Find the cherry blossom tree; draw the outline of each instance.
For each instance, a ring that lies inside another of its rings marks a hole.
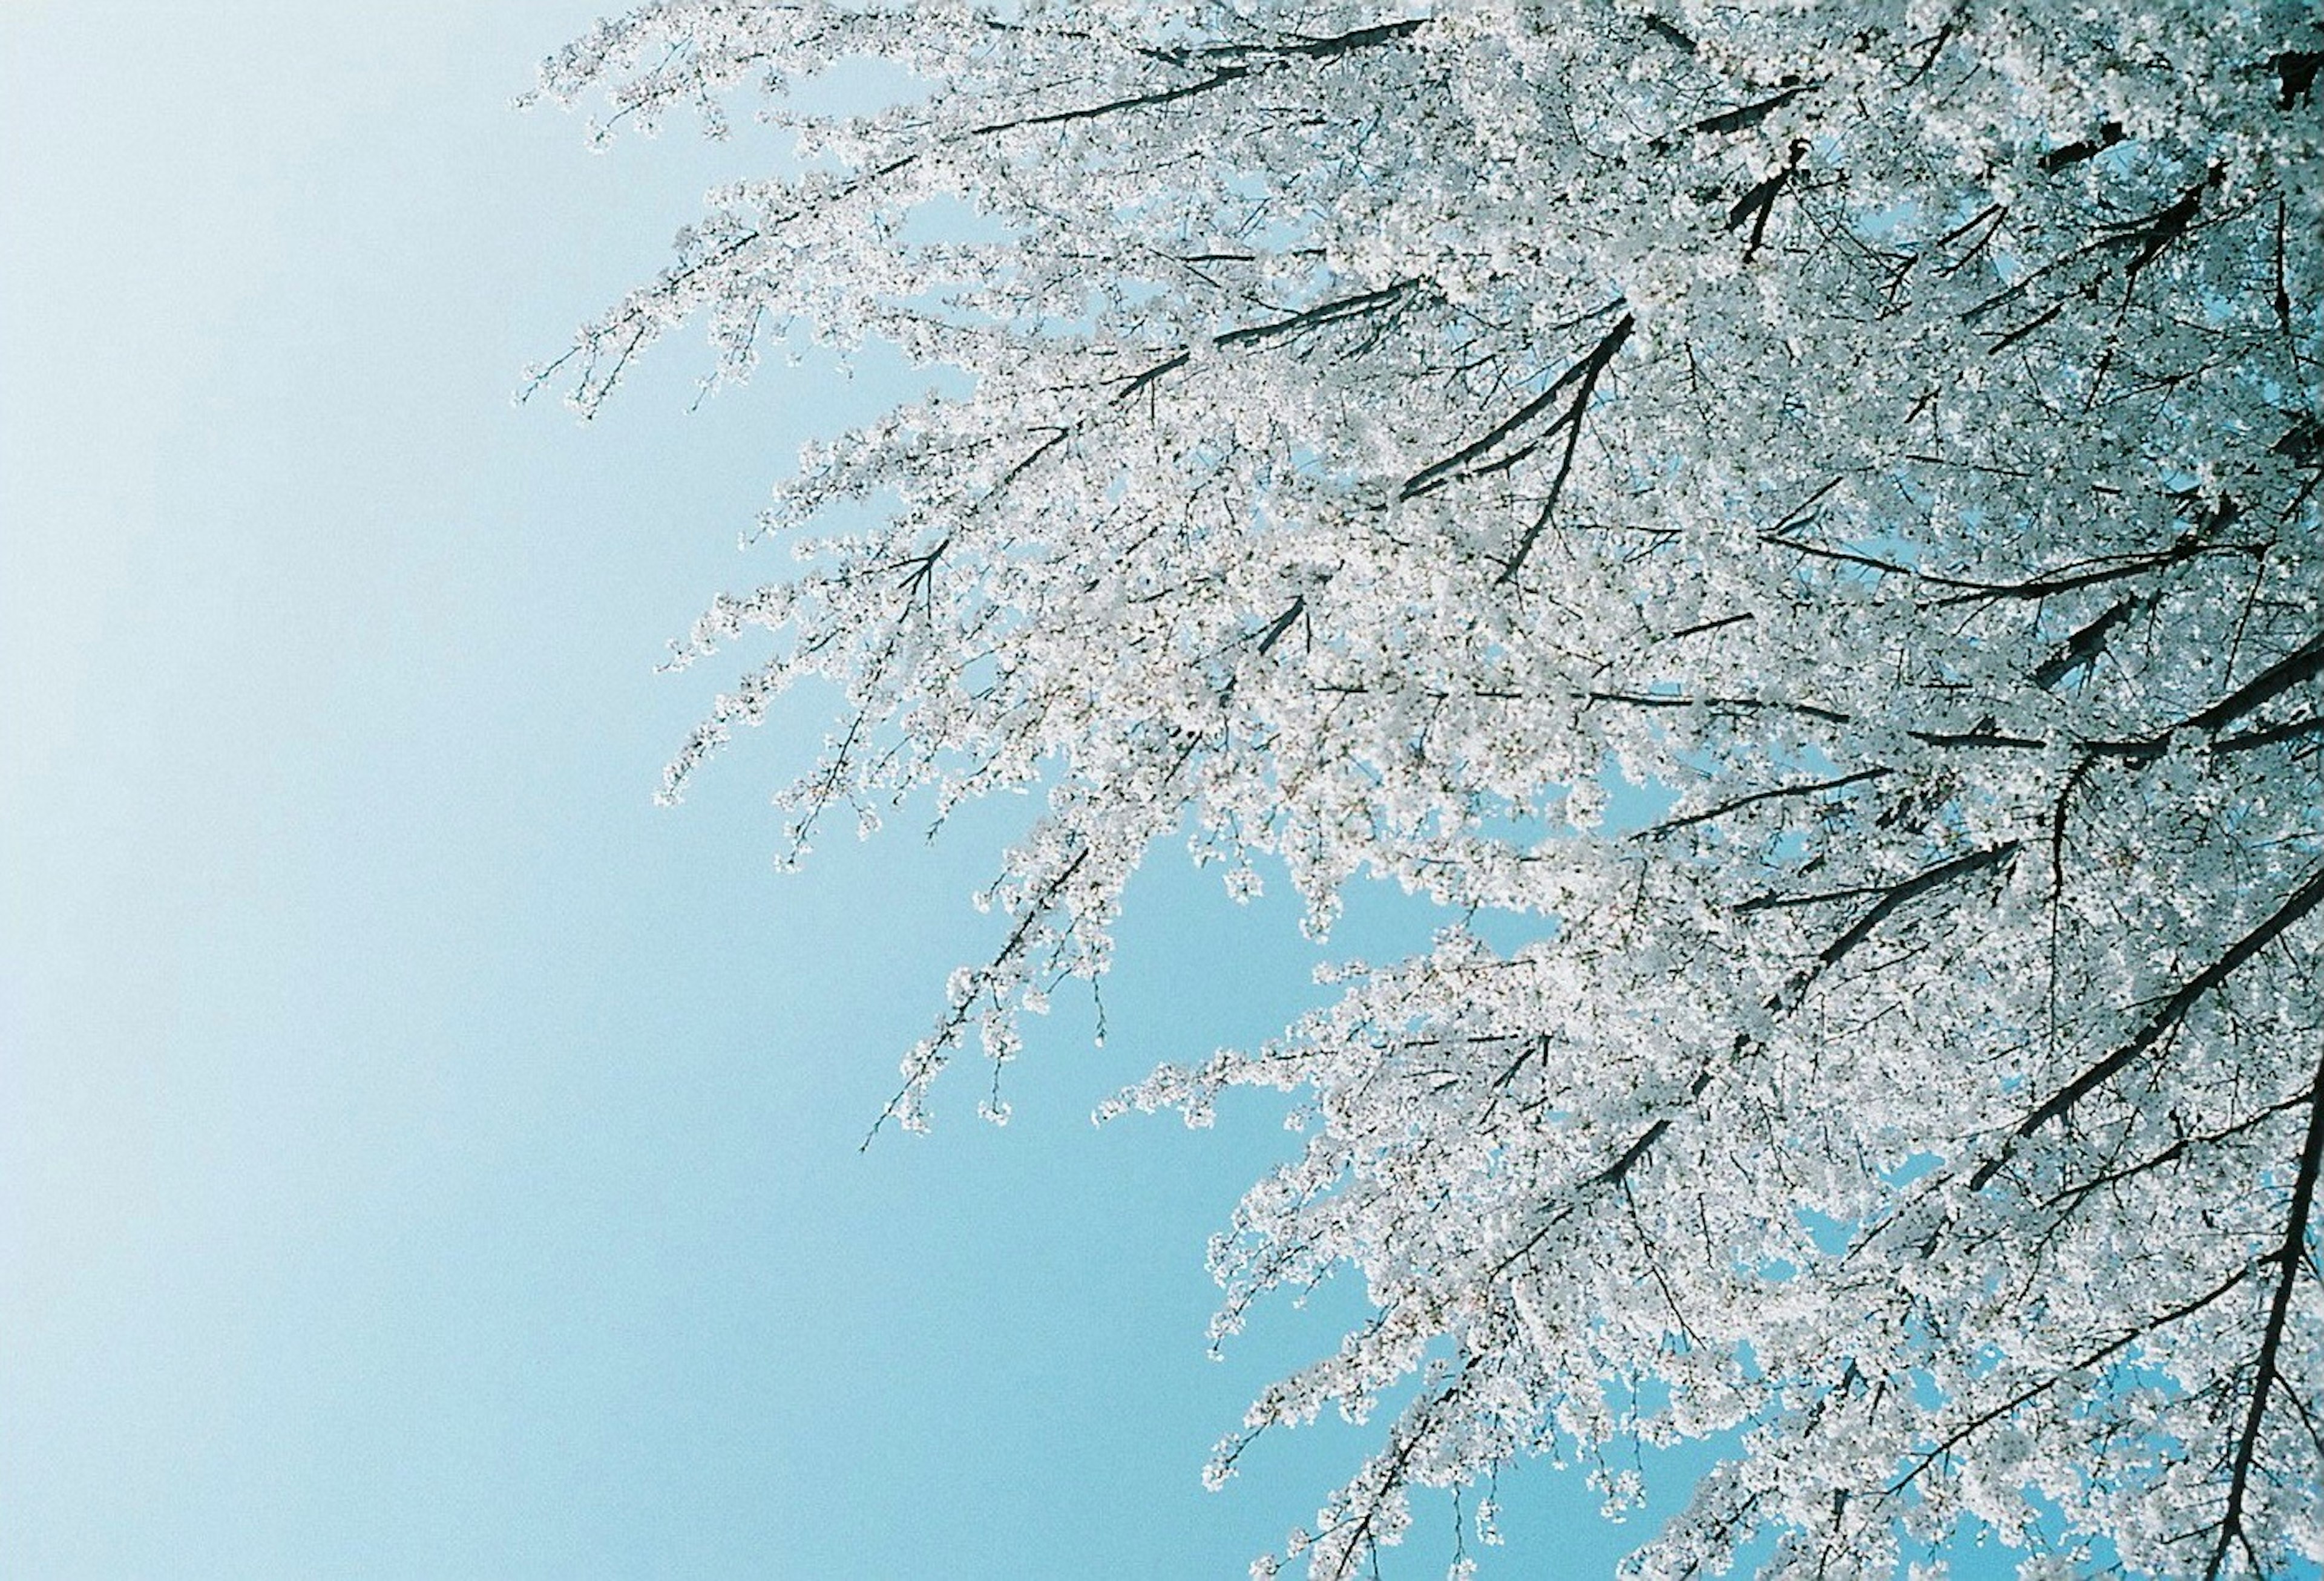
[[[1266,1392],[1211,1468],[1226,1477],[1251,1433],[1394,1400],[1375,1453],[1286,1549],[1323,1577],[1358,1574],[1406,1528],[1415,1487],[1481,1484],[1513,1457],[1722,1434],[1733,1451],[1633,1563],[1639,1573],[1879,1574],[1966,1529],[2026,1549],[2024,1573],[2284,1574],[2324,1557],[2324,1284],[2316,1189],[2324,1155],[2324,573],[2319,28],[2309,6],[1874,1],[1759,9],[1698,0],[1075,0],[1074,5],[666,0],[601,26],[548,64],[544,89],[620,129],[749,106],[798,133],[796,167],[716,192],[669,263],[538,372],[587,412],[663,333],[706,325],[724,381],[788,335],[889,346],[965,381],[808,454],[765,522],[798,540],[793,575],[709,609],[684,653],[771,642],[674,761],[667,795],[788,687],[825,681],[838,714],[819,766],[783,791],[798,853],[827,819],[1038,786],[1047,807],[990,892],[1011,923],[999,952],[959,971],[889,1111],[909,1128],[954,1057],[1016,1058],[1021,1017],[1064,980],[1103,973],[1123,885],[1159,839],[1182,836],[1242,895],[1280,862],[1322,931],[1351,882],[1390,879],[1445,910],[1433,950],[1342,979],[1336,1001],[1265,1046],[1162,1070],[1120,1101],[1202,1118],[1228,1087],[1294,1093],[1305,1152],[1251,1189],[1214,1253],[1227,1334],[1266,1293],[1354,1268],[1372,1314],[1333,1352]],[[918,85],[874,114],[803,115],[789,90],[853,59],[888,62]],[[1651,827],[1609,827],[1607,786],[1628,779],[1675,798]],[[1487,909],[1535,919],[1535,942],[1497,952],[1470,925]]]

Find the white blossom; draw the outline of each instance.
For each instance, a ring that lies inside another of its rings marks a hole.
[[[1224,1479],[1250,1434],[1338,1411],[1375,1424],[1378,1449],[1286,1549],[1321,1576],[1352,1575],[1408,1524],[1413,1488],[1482,1484],[1513,1457],[1730,1433],[1737,1448],[1632,1563],[1641,1576],[1717,1570],[1757,1541],[1768,1575],[1893,1573],[1970,1523],[2061,1576],[2105,1543],[2132,1573],[2271,1575],[2324,1558],[2324,1317],[2315,1193],[2324,1146],[2324,779],[2319,33],[2303,5],[2014,6],[1941,0],[1740,7],[1692,0],[1010,5],[665,0],[601,26],[548,66],[544,87],[620,129],[759,97],[802,133],[801,173],[731,186],[673,259],[539,373],[591,409],[653,339],[703,324],[728,379],[791,326],[842,349],[886,341],[954,382],[805,456],[764,522],[802,546],[790,579],[711,607],[678,661],[762,629],[775,655],[724,694],[671,768],[666,795],[794,685],[829,683],[840,709],[820,765],[782,793],[802,850],[824,816],[1041,786],[1047,806],[990,891],[1006,942],[957,974],[890,1111],[908,1127],[961,1048],[1015,1058],[1018,1019],[1065,978],[1102,974],[1123,887],[1157,839],[1182,833],[1244,894],[1278,860],[1322,929],[1358,878],[1534,920],[1536,942],[1504,954],[1455,925],[1423,955],[1342,975],[1338,999],[1266,1046],[1158,1072],[1124,1100],[1203,1118],[1237,1084],[1296,1092],[1303,1151],[1251,1189],[1213,1254],[1228,1336],[1256,1300],[1352,1267],[1373,1312],[1335,1351],[1268,1390],[1210,1468]],[[786,110],[788,87],[870,57],[921,88],[858,117]],[[1625,828],[1607,791],[1621,780],[1677,798],[1652,828]]]

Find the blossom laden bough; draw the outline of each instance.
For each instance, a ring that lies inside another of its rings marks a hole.
[[[785,792],[800,849],[824,815],[1045,783],[1048,806],[991,893],[1013,923],[999,953],[954,975],[945,1016],[908,1061],[893,1117],[918,1126],[929,1085],[966,1043],[1014,1058],[1019,1017],[1064,979],[1103,972],[1122,887],[1157,839],[1182,831],[1249,886],[1253,858],[1280,859],[1322,927],[1359,878],[1537,920],[1538,942],[1499,954],[1457,924],[1425,955],[1366,974],[1270,1046],[1159,1072],[1125,1100],[1200,1115],[1237,1084],[1302,1093],[1305,1151],[1252,1190],[1215,1255],[1230,1332],[1255,1299],[1345,1264],[1360,1270],[1375,1316],[1252,1408],[1252,1431],[1415,1390],[1297,1549],[1318,1576],[1352,1575],[1405,1528],[1410,1488],[1472,1484],[1515,1457],[1729,1433],[1738,1447],[1633,1563],[1644,1574],[1879,1572],[1976,1521],[2051,1574],[2107,1552],[2134,1573],[2269,1576],[2324,1556],[2324,1301],[2315,1187],[2324,1161],[2324,547],[2319,365],[2324,212],[2312,14],[2297,5],[2002,8],[1935,0],[1749,12],[1692,0],[1024,6],[669,1],[604,24],[546,69],[552,96],[603,96],[614,125],[788,91],[843,60],[885,60],[924,89],[871,115],[798,116],[799,172],[723,191],[669,264],[541,372],[589,410],[656,336],[701,320],[733,378],[771,336],[886,343],[969,381],[816,451],[779,491],[770,527],[802,532],[798,574],[706,615],[690,654],[763,628],[778,653],[717,703],[666,789],[802,679],[833,682],[844,710],[821,764]],[[1605,827],[1600,786],[1614,774],[1677,798],[1651,828]],[[893,507],[867,532],[813,535],[864,501]],[[914,224],[949,203],[975,225]]]

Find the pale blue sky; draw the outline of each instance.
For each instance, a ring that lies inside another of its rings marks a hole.
[[[894,369],[780,373],[686,413],[703,352],[668,347],[594,425],[508,400],[523,367],[643,271],[735,156],[678,133],[591,155],[575,118],[510,110],[538,58],[588,23],[592,3],[335,5],[10,3],[0,10],[0,1575],[14,1576],[1184,1576],[1241,1574],[1372,1439],[1336,1425],[1259,1450],[1227,1494],[1203,1494],[1197,1467],[1267,1375],[1335,1337],[1345,1301],[1268,1313],[1222,1365],[1204,1359],[1204,1241],[1286,1138],[1257,1100],[1204,1134],[1157,1118],[1091,1128],[1093,1103],[1160,1058],[1262,1037],[1314,993],[1288,906],[1234,909],[1167,850],[1131,896],[1102,1053],[1073,1006],[1035,1037],[1006,1132],[976,1122],[977,1076],[940,1089],[937,1134],[854,1149],[955,964],[991,931],[965,903],[1023,804],[977,812],[941,842],[828,841],[803,878],[771,872],[781,823],[764,795],[814,737],[805,718],[745,740],[675,813],[649,805],[657,773],[724,672],[652,673],[711,593],[779,572],[734,542],[802,438],[895,397]],[[1505,1483],[1510,1575],[1601,1576],[1626,1545],[1573,1478],[1535,1469]],[[1381,952],[1421,935],[1408,910],[1360,901],[1335,948]],[[1390,1577],[1443,1573],[1433,1541],[1389,1558]]]

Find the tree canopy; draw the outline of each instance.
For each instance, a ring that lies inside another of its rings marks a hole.
[[[820,765],[784,790],[800,852],[825,819],[1038,786],[1047,804],[991,891],[1012,924],[997,954],[961,969],[890,1110],[910,1127],[956,1053],[1007,1062],[1053,988],[1104,972],[1123,885],[1161,837],[1183,835],[1243,894],[1279,861],[1321,930],[1351,881],[1388,878],[1446,909],[1433,950],[1344,979],[1337,1001],[1267,1045],[1164,1069],[1123,1100],[1202,1117],[1227,1087],[1296,1093],[1305,1152],[1252,1188],[1214,1253],[1227,1334],[1266,1292],[1359,1269],[1373,1315],[1335,1350],[1266,1392],[1212,1467],[1227,1476],[1250,1432],[1397,1398],[1375,1453],[1286,1549],[1324,1577],[1355,1574],[1407,1524],[1412,1487],[1480,1483],[1511,1457],[1726,1433],[1734,1450],[1634,1562],[1642,1573],[1878,1574],[1971,1523],[2029,1552],[2026,1570],[2269,1575],[2324,1557],[2324,1297],[2316,1190],[2324,1153],[2324,575],[2319,29],[2307,6],[1888,1],[1760,9],[1692,0],[956,4],[669,0],[603,24],[545,68],[549,95],[599,102],[609,128],[752,102],[798,129],[800,164],[717,192],[671,261],[538,373],[591,410],[657,336],[699,321],[728,379],[794,330],[845,348],[878,341],[967,380],[807,455],[766,522],[799,538],[795,574],[709,609],[689,657],[761,628],[772,646],[677,757],[665,794],[799,681],[830,682],[840,710]],[[859,57],[901,67],[918,87],[874,114],[806,115],[789,90]],[[1674,798],[1650,827],[1609,826],[1607,786],[1626,779]],[[1469,924],[1488,909],[1536,919],[1534,942],[1497,951]]]

